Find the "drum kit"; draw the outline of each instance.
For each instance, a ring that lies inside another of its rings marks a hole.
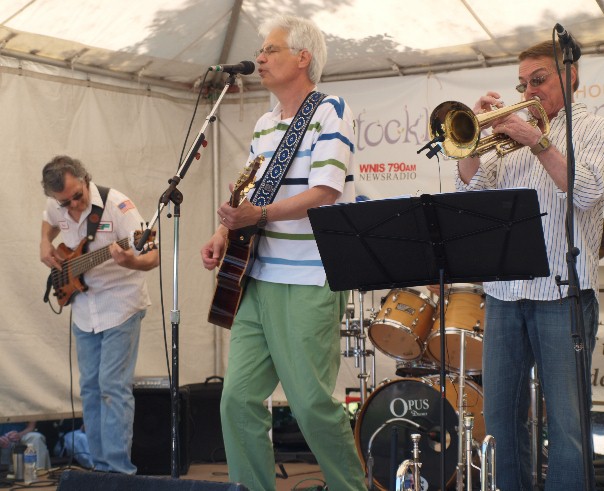
[[[440,377],[440,307],[429,295],[412,288],[394,288],[382,300],[379,312],[372,309],[368,320],[354,318],[354,308],[349,306],[342,335],[347,340],[343,356],[354,357],[360,372],[360,405],[355,417],[355,445],[368,476],[370,490],[409,489],[427,491],[441,489],[441,451],[445,452],[445,476],[447,489],[455,483],[458,491],[471,490],[472,474],[484,473],[484,489],[494,489],[494,443],[486,434],[483,413],[483,396],[479,381],[482,370],[482,341],[484,325],[484,294],[481,286],[470,284],[451,285],[445,293],[444,310],[446,349],[443,362],[446,369],[444,412],[446,425],[443,431],[440,426],[441,398]],[[375,385],[375,353],[366,347],[365,326],[369,339],[376,349],[396,361],[396,374],[399,378]],[[372,383],[367,372],[367,357],[372,357]],[[364,313],[363,292],[359,292],[359,309]],[[483,454],[491,469],[481,469]],[[484,440],[489,442],[485,448],[480,447]],[[416,457],[421,454],[421,464]]]

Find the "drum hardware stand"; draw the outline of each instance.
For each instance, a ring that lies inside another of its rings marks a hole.
[[[465,393],[465,381],[466,377],[465,372],[465,340],[466,330],[462,329],[460,333],[460,370],[458,378],[458,436],[458,458],[456,487],[457,491],[463,491],[464,477],[466,473],[466,487],[468,491],[471,491],[472,479],[471,475],[472,465],[472,459],[471,455],[473,446],[472,431],[474,418],[472,414],[466,412],[467,402],[467,397]]]
[[[355,368],[361,369],[358,375],[360,388],[360,405],[362,406],[366,401],[369,391],[375,388],[376,383],[375,374],[376,370],[375,355],[374,350],[366,350],[366,340],[367,336],[365,332],[364,317],[364,291],[359,290],[359,307],[361,314],[360,319],[354,319],[354,303],[347,305],[346,314],[346,347],[343,356],[347,357],[354,356],[355,360]],[[372,368],[371,372],[372,380],[371,386],[369,389],[367,383],[369,378],[366,361],[367,356],[372,356]],[[355,337],[355,345],[351,348],[350,337]]]
[[[538,377],[536,364],[531,369],[530,389],[531,405],[531,418],[530,422],[531,434],[531,454],[532,484],[535,489],[542,489],[543,484],[542,479],[542,453],[543,407],[541,395],[540,384]]]
[[[367,465],[368,487],[369,491],[373,490],[373,468],[374,460],[372,452],[373,441],[382,430],[392,423],[399,421],[410,424],[419,430],[421,425],[411,420],[404,418],[396,417],[398,418],[392,418],[388,420],[375,430],[371,436],[368,443],[367,456]]]
[[[420,434],[414,433],[411,437],[413,445],[413,459],[407,459],[400,465],[396,473],[396,491],[402,491],[406,489],[410,489],[413,491],[422,491],[420,470],[422,465],[419,459],[419,442],[421,437]],[[412,468],[412,477],[411,488],[405,487],[405,481],[409,468]]]
[[[465,391],[465,330],[461,330],[460,343],[460,370],[458,382],[458,423],[457,427],[459,436],[458,443],[458,455],[457,474],[456,487],[457,491],[463,491],[463,486],[466,460],[464,450],[464,440],[467,434],[463,432],[465,417],[466,400]]]
[[[463,422],[465,446],[465,462],[467,470],[466,477],[466,491],[472,491],[472,453],[473,447],[472,434],[474,422],[474,416],[470,414],[463,416]],[[458,487],[459,485],[459,473],[458,475]],[[463,483],[461,488],[463,490]]]

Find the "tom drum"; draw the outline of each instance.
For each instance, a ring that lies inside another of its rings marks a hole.
[[[368,334],[374,346],[387,355],[400,360],[415,360],[420,358],[424,352],[425,347],[424,343],[430,331],[436,306],[429,297],[418,291],[407,288],[391,290],[385,299],[380,311],[369,327]]]
[[[445,323],[446,349],[445,364],[448,369],[460,370],[461,333],[465,331],[465,360],[466,374],[479,374],[482,370],[482,342],[484,327],[484,295],[482,287],[476,285],[451,287],[445,294],[445,311],[444,315]],[[434,322],[431,332],[426,340],[426,356],[439,364],[441,360],[440,349],[440,303],[434,316]]]

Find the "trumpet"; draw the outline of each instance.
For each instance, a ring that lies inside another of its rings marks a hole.
[[[495,438],[488,434],[483,441],[481,449],[481,491],[498,491],[496,484],[496,460],[495,453],[496,445]]]
[[[540,101],[536,98],[481,114],[475,115],[469,107],[457,101],[449,101],[442,103],[434,109],[430,117],[430,137],[441,142],[442,153],[454,159],[479,156],[494,148],[499,156],[512,152],[524,146],[503,133],[494,133],[480,139],[482,129],[497,119],[532,106],[539,112],[543,126],[543,135],[547,135],[549,131],[549,120]],[[526,121],[534,127],[538,122],[534,117]]]

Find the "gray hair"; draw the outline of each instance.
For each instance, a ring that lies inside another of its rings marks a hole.
[[[84,167],[79,160],[70,157],[65,155],[53,157],[54,158],[44,166],[42,173],[42,179],[41,183],[43,187],[46,196],[52,197],[54,193],[62,192],[65,184],[65,174],[68,173],[85,182],[87,186],[91,180],[91,176]]]
[[[327,59],[327,49],[324,36],[318,26],[312,21],[308,19],[292,16],[287,16],[283,15],[264,22],[259,29],[259,34],[266,37],[273,29],[282,29],[287,32],[287,40],[290,47],[298,49],[306,49],[311,55],[311,61],[308,70],[308,75],[311,81],[316,84],[320,81],[321,75]]]

